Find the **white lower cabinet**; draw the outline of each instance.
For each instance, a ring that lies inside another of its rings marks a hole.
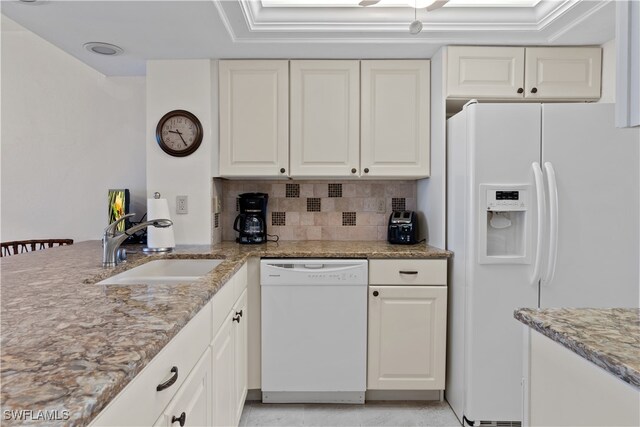
[[[524,426],[640,426],[640,390],[629,384],[555,341],[525,326],[525,354],[524,379]]]
[[[369,292],[369,348],[368,389],[404,390],[444,390],[444,370],[446,339],[446,304],[447,288],[442,286],[371,286]]]
[[[446,275],[446,260],[370,260],[369,310],[368,341],[368,381],[367,388],[371,390],[443,390],[445,386],[446,333],[447,298]],[[441,282],[435,285],[425,286],[419,283],[407,284],[408,278],[421,276],[433,278],[439,277]],[[383,280],[387,283],[384,285],[377,284]]]
[[[164,414],[164,410],[172,404],[179,390],[186,386],[190,373],[199,362],[209,347],[211,336],[211,328],[212,304],[209,303],[186,325],[102,411],[92,422],[91,426],[147,426],[152,425]]]
[[[247,305],[247,289],[245,289],[233,309],[235,322],[234,327],[234,344],[235,352],[234,363],[235,373],[234,382],[235,400],[234,425],[238,424],[242,413],[244,404],[248,390],[248,332]]]
[[[92,422],[91,426],[237,426],[246,398],[248,385],[247,324],[247,268],[246,263],[218,292],[208,304],[196,315]]]
[[[207,349],[171,402],[167,407],[162,415],[154,425],[167,427],[179,425],[182,427],[187,426],[206,426],[211,425],[212,420],[211,395],[211,350]]]
[[[234,374],[235,339],[233,320],[233,313],[229,313],[223,324],[217,333],[211,345],[212,353],[212,378],[213,382],[212,393],[213,425],[218,426],[227,426],[234,425],[236,395],[235,397]]]
[[[221,301],[225,300],[229,295],[238,296],[233,300],[233,305],[214,305],[214,309],[225,310],[227,316],[214,334],[215,336],[211,344],[212,356],[212,406],[213,410],[212,425],[217,426],[234,426],[238,425],[248,390],[248,358],[247,349],[248,345],[247,298],[247,269],[246,264],[231,280],[233,281]]]

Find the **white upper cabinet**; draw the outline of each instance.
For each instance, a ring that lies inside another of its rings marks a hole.
[[[447,96],[453,98],[489,98],[518,99],[522,98],[523,91],[525,51],[523,47],[479,47],[453,46],[448,48],[448,91]]]
[[[359,176],[359,133],[360,111],[359,104],[360,66],[358,60],[292,60],[290,64],[291,113],[290,134],[290,154],[291,176]]]
[[[460,46],[447,47],[447,97],[459,99],[480,99],[503,100],[515,99],[548,100],[596,100],[600,98],[601,76],[601,47],[546,47],[545,48]]]
[[[526,48],[525,91],[525,97],[535,99],[600,99],[601,81],[601,48],[566,47],[558,48]]]
[[[220,61],[219,69],[220,107],[220,175],[224,177],[323,177],[420,178],[429,176],[430,130],[430,60],[304,60],[282,61],[252,60]]]
[[[361,177],[412,177],[416,178],[429,176],[430,128],[430,60],[362,60],[361,68]]]
[[[226,60],[219,62],[220,144],[220,176],[287,176],[288,168],[289,133],[288,112],[289,101],[288,96],[288,60]]]

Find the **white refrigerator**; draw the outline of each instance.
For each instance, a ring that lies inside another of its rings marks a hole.
[[[637,307],[639,303],[639,199],[640,129],[618,129],[614,127],[614,104],[482,104],[473,102],[447,121],[447,249],[454,252],[450,265],[450,280],[446,398],[461,421],[478,426],[483,422],[521,422],[523,407],[522,377],[523,367],[523,337],[521,324],[513,318],[514,309],[522,307]]]

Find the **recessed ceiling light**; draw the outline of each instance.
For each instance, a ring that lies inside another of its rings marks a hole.
[[[111,44],[100,42],[90,42],[84,44],[85,49],[93,53],[102,55],[111,56],[115,56],[123,53],[125,51],[118,46]]]

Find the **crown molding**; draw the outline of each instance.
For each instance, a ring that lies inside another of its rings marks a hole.
[[[233,42],[240,43],[400,43],[413,44],[417,43],[440,44],[469,43],[470,38],[478,44],[488,43],[499,44],[507,39],[519,44],[540,44],[554,40],[606,6],[611,0],[598,1],[566,0],[543,0],[532,8],[478,8],[443,8],[433,12],[418,12],[418,17],[424,24],[423,32],[416,36],[408,34],[407,25],[413,18],[413,9],[392,7],[380,8],[263,7],[260,0],[236,0],[232,1],[214,1],[216,7]]]

